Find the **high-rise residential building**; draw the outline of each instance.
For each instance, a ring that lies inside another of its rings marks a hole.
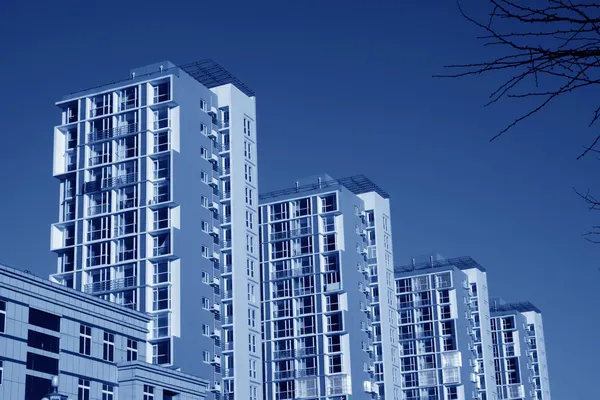
[[[390,210],[388,195],[363,175],[334,180],[328,174],[296,182],[295,186],[287,189],[261,194],[260,215],[262,290],[263,297],[264,377],[265,399],[334,399],[338,400],[382,398],[399,398],[400,384],[396,378],[398,374],[396,311],[394,305]]]
[[[101,399],[106,400],[203,400],[209,394],[209,382],[173,369],[147,363],[143,361],[150,350],[147,341],[148,325],[150,318],[147,314],[122,307],[9,267],[0,264],[0,399],[13,400],[40,400],[51,391],[51,380],[56,375],[59,379],[60,393],[75,400]]]
[[[250,89],[213,61],[207,60],[178,67],[167,61],[131,70],[129,79],[70,94],[57,103],[62,112],[62,121],[54,130],[54,175],[60,182],[59,221],[51,226],[51,249],[58,254],[57,273],[52,275],[52,281],[152,315],[149,360],[155,364],[180,367],[184,372],[210,378],[215,399],[262,399],[261,381],[259,262],[257,209],[258,205],[255,96]]]
[[[491,299],[491,324],[495,370],[495,376],[500,399],[551,400],[541,311],[529,302],[506,303],[499,298]]]
[[[400,380],[402,387],[402,399],[461,400],[472,399],[493,400],[497,398],[494,369],[486,271],[481,265],[469,257],[446,259],[436,255],[430,257],[429,261],[419,262],[415,261],[410,265],[395,268],[399,334]]]

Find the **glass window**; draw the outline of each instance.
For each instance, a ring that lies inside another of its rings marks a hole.
[[[153,364],[170,364],[170,340],[159,342],[152,345],[153,355]]]
[[[35,400],[43,398],[48,392],[48,388],[52,387],[51,386],[51,380],[30,375],[26,375],[25,384],[25,399],[29,400],[30,399]]]
[[[48,329],[53,331],[60,332],[60,317],[56,315],[32,308],[29,308],[29,324]]]
[[[78,400],[90,400],[90,382],[89,380],[79,379],[78,384]]]
[[[28,333],[27,345],[30,347],[58,354],[59,352],[59,344],[60,340],[58,337],[50,335],[35,331],[29,330]]]
[[[136,361],[137,359],[138,344],[137,341],[131,339],[127,339],[127,361]]]
[[[5,333],[6,317],[6,302],[1,300],[0,301],[0,333]]]
[[[103,360],[113,362],[114,360],[114,334],[108,332],[104,332],[103,339]]]
[[[114,396],[114,391],[112,386],[103,384],[102,387],[102,400],[113,400]]]
[[[57,358],[53,358],[33,353],[28,352],[26,362],[26,368],[30,370],[41,372],[53,375],[58,375],[58,367],[59,361]]]
[[[144,385],[143,390],[143,400],[154,400],[154,387],[149,385]]]
[[[83,325],[80,325],[79,349],[79,353],[86,355],[91,355],[91,327]],[[89,397],[89,392],[88,395]]]

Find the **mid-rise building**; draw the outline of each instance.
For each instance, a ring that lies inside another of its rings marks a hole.
[[[507,303],[498,298],[491,299],[491,324],[495,370],[495,376],[500,399],[545,400],[551,399],[541,311],[529,302]]]
[[[391,243],[391,227],[388,194],[362,175],[335,180],[326,174],[300,181],[288,189],[261,194],[260,218],[264,354],[265,359],[264,380],[265,399],[332,399],[341,400],[381,398],[400,393],[400,384],[393,376],[398,374],[396,312],[393,301],[393,263]]]
[[[51,390],[51,379],[55,376],[59,377],[60,391],[74,400],[102,399],[107,400],[204,400],[210,387],[208,381],[168,368],[143,362],[151,348],[147,341],[148,325],[150,318],[147,314],[132,310],[48,281],[0,264],[0,399],[21,400],[41,400]]]
[[[57,272],[51,276],[53,281],[151,315],[152,321],[147,339],[151,346],[147,359],[154,364],[177,367],[188,373],[210,378],[215,398],[261,399],[260,305],[258,259],[256,116],[254,92],[211,59],[178,67],[167,61],[132,70],[128,79],[67,95],[57,103],[62,112],[62,121],[54,130],[54,175],[60,182],[59,222],[52,225],[51,248],[58,256]],[[248,375],[248,365],[256,372]]]
[[[413,260],[412,264],[395,268],[397,304],[399,316],[398,323],[399,334],[400,380],[402,388],[402,399],[462,400],[470,399],[493,400],[497,398],[494,371],[486,273],[484,268],[470,257],[447,259],[435,255],[427,261]]]

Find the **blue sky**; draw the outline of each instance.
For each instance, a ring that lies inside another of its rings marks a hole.
[[[597,181],[597,159],[574,160],[595,132],[586,128],[593,103],[590,93],[568,96],[491,144],[487,140],[532,104],[528,102],[503,102],[491,108],[482,107],[497,80],[491,77],[457,80],[438,80],[430,78],[449,63],[476,60],[483,50],[474,38],[477,32],[461,18],[453,1],[413,2],[318,2],[307,0],[294,6],[284,2],[202,2],[90,2],[66,1],[39,8],[17,1],[4,5],[0,18],[2,92],[3,144],[0,148],[0,164],[5,171],[0,199],[0,261],[45,276],[54,271],[56,258],[49,252],[50,224],[58,219],[58,183],[51,177],[52,127],[60,121],[54,102],[66,93],[126,77],[130,68],[168,59],[179,64],[210,57],[218,61],[256,91],[258,108],[259,170],[261,192],[291,185],[295,178],[325,172],[336,177],[364,173],[392,195],[395,264],[408,264],[411,256],[435,251],[448,257],[470,255],[487,268],[491,292],[510,301],[530,300],[544,312],[551,385],[555,399],[586,398],[593,390],[598,352],[593,333],[599,329],[596,292],[600,274],[597,258],[600,248],[583,240],[580,233],[600,220],[600,214],[589,213],[571,187],[586,189]],[[464,1],[467,9],[480,2]]]

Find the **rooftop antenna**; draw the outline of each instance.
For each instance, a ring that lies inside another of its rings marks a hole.
[[[433,256],[430,256],[430,266],[433,267]]]
[[[159,69],[161,73],[162,72],[163,72],[164,67],[162,66],[164,65],[160,65]]]
[[[135,72],[133,72],[131,73],[132,79],[135,79]]]
[[[321,181],[322,181],[320,176],[319,178],[318,176],[318,188],[321,188]]]
[[[299,183],[297,180],[295,183],[295,188],[298,193],[299,187]]]
[[[416,267],[415,263],[415,260],[416,259],[412,258],[412,266],[414,271]]]

